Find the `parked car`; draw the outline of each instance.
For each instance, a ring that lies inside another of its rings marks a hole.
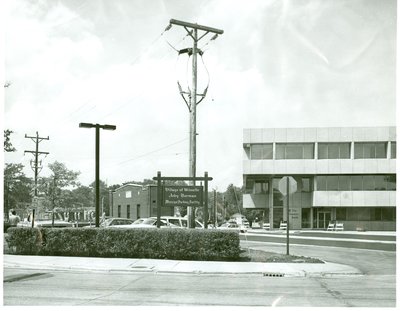
[[[157,218],[150,217],[152,218],[143,218],[135,223],[128,224],[124,225],[117,225],[111,227],[113,228],[123,228],[127,229],[142,228],[156,228],[157,226]],[[161,223],[159,228],[181,228],[175,225],[171,224],[170,224],[164,219],[160,219]]]
[[[123,225],[129,225],[133,223],[134,221],[134,220],[126,218],[108,218],[110,219],[106,219],[104,222],[100,223],[100,227],[111,227]]]
[[[242,233],[246,233],[248,229],[243,226],[233,222],[227,222],[218,227],[217,229],[222,230],[229,230],[236,231]]]
[[[187,228],[188,226],[188,221],[187,217],[166,216],[161,216],[160,218],[161,220],[165,220],[168,224],[177,226],[181,228]],[[195,228],[198,229],[203,229],[204,227],[202,223],[200,221],[196,220],[195,221]]]
[[[73,223],[61,220],[54,220],[54,226],[51,219],[38,219],[34,221],[34,227],[41,227],[46,228],[53,227],[58,228],[69,227],[73,227]],[[17,227],[32,227],[32,222],[30,221],[22,221],[17,224]]]

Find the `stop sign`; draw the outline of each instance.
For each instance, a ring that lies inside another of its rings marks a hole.
[[[289,180],[289,194],[291,194],[297,191],[297,183],[293,177],[289,176],[284,176],[279,182],[278,187],[279,191],[285,196],[287,195],[287,183]]]

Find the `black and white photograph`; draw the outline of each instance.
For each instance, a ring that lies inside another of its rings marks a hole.
[[[397,21],[397,0],[6,0],[1,3],[2,37],[3,171],[3,257],[2,304],[4,308],[59,307],[71,309],[132,307],[142,309],[264,310],[268,308],[397,308],[396,237]]]

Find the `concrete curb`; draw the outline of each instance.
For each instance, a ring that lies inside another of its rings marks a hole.
[[[119,273],[143,273],[166,274],[175,274],[216,275],[250,275],[268,277],[308,277],[331,276],[348,276],[363,275],[359,270],[349,266],[327,262],[323,264],[319,263],[270,263],[248,262],[243,263],[229,262],[176,261],[172,260],[142,259],[106,258],[67,257],[42,256],[3,255],[3,268],[10,268],[34,269],[60,271],[85,271]]]

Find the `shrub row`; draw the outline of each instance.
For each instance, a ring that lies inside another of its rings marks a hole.
[[[189,260],[235,260],[239,258],[240,250],[239,234],[234,232],[214,230],[178,229],[167,229],[139,228],[135,229],[87,228],[10,228],[7,232],[6,240],[10,249],[16,254],[31,255],[66,256],[112,257],[131,258],[143,258]]]

